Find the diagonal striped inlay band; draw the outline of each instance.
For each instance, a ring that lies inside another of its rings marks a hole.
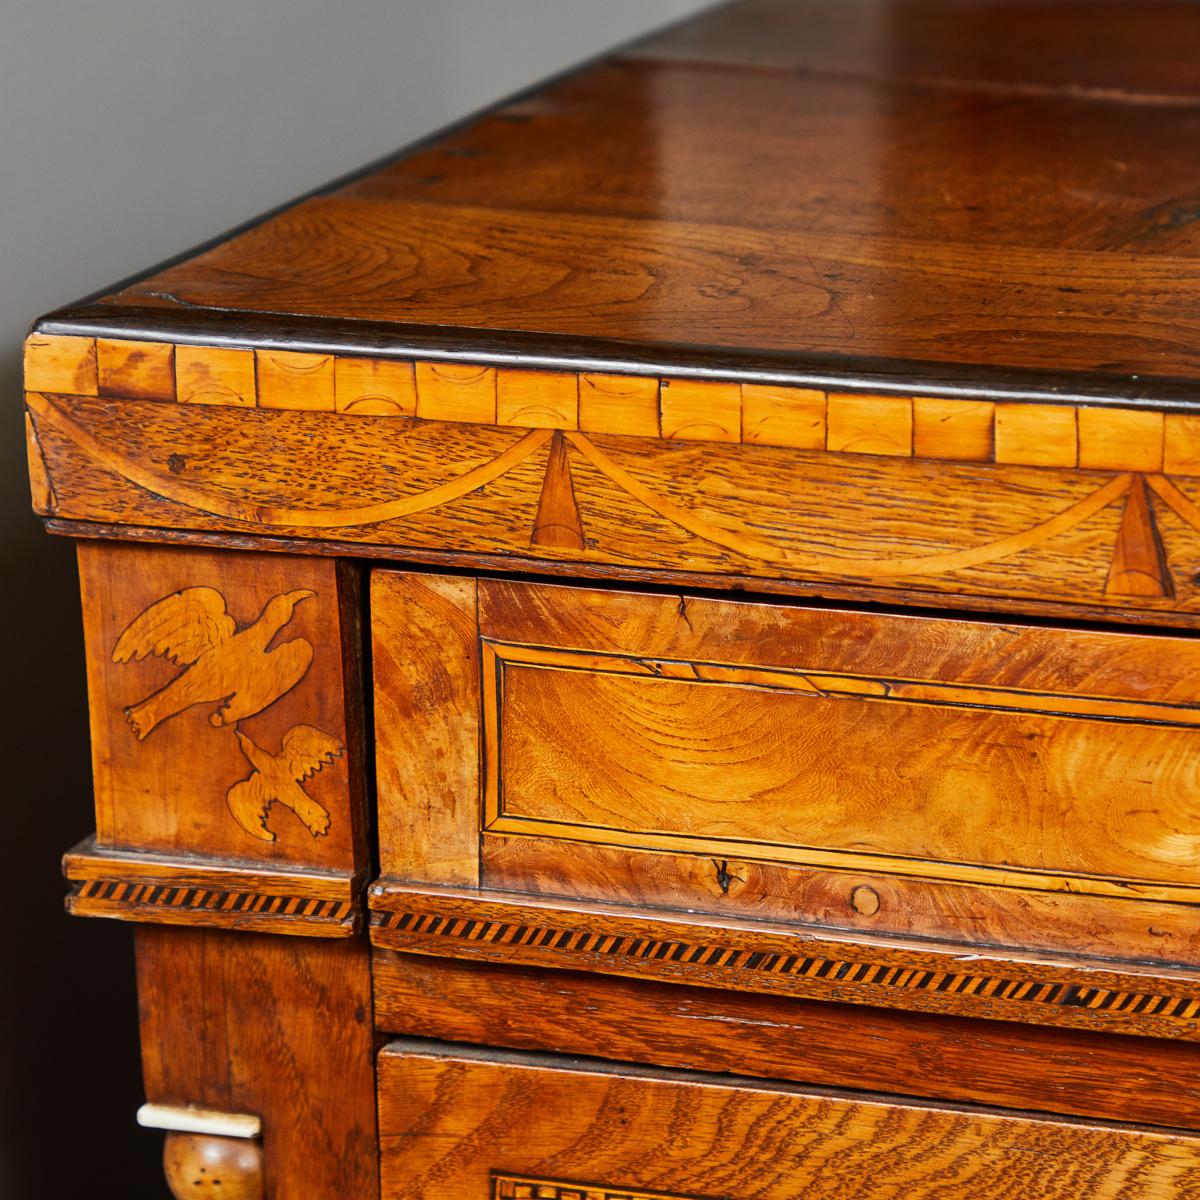
[[[1200,1014],[1200,997],[1111,989],[1066,982],[1053,982],[926,969],[916,967],[733,948],[714,944],[699,944],[442,915],[376,910],[371,915],[372,928],[414,935],[445,937],[494,944],[717,968],[732,973],[745,972],[814,979],[880,988],[980,997],[1062,1009],[1079,1009],[1188,1022]]]
[[[134,907],[153,907],[195,911],[216,915],[251,915],[293,917],[337,923],[349,918],[353,911],[353,902],[346,900],[275,895],[246,891],[224,891],[220,889],[112,879],[92,879],[73,883],[71,891],[72,897],[82,900],[102,901]]]

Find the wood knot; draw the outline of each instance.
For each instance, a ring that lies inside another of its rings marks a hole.
[[[712,870],[712,879],[722,896],[729,896],[731,891],[735,894],[741,888],[735,885],[744,885],[745,881],[744,877],[736,873],[739,865],[735,863],[731,864],[727,859],[710,859]]]
[[[853,889],[850,896],[850,903],[853,910],[861,916],[874,916],[879,910],[881,903],[878,893],[870,887],[865,885],[860,885]]]

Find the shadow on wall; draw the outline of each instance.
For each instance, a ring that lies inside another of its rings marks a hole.
[[[82,629],[72,542],[47,535],[30,509],[20,394],[20,349],[8,347],[0,359],[3,435],[0,439],[0,554],[3,558],[0,623],[8,634],[3,653],[4,851],[0,868],[9,920],[0,997],[0,1053],[5,1057],[0,1093],[0,1194],[5,1200],[104,1193],[107,1182],[118,1184],[115,1194],[137,1198],[164,1195],[158,1134],[134,1132],[134,1112],[143,1099],[138,1053],[132,936],[128,924],[68,919],[61,906],[65,888],[57,866],[62,852],[93,830]]]

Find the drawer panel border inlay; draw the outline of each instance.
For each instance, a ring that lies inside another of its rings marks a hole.
[[[952,681],[896,678],[813,669],[674,659],[499,642],[481,639],[485,766],[482,829],[486,833],[580,841],[626,849],[700,855],[719,859],[724,856],[844,870],[862,870],[917,877],[943,883],[981,883],[993,886],[1195,905],[1200,901],[1200,885],[1027,867],[951,861],[722,836],[701,836],[667,831],[630,829],[510,813],[504,808],[503,733],[504,675],[513,666],[680,681],[700,685],[753,688],[875,703],[947,707],[1045,716],[1059,719],[1106,721],[1200,731],[1200,712],[1195,705],[989,686]]]

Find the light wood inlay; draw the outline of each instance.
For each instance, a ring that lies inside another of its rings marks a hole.
[[[818,450],[826,448],[827,395],[821,390],[742,384],[742,438],[743,442],[792,447],[807,450]]]
[[[1164,418],[1163,470],[1169,475],[1200,475],[1200,415],[1169,413]]]
[[[457,421],[482,424],[495,424],[497,420],[497,392],[496,369],[484,366],[418,362],[415,367],[417,391],[417,415],[427,421]]]
[[[1163,470],[1164,417],[1162,413],[1113,408],[1095,408],[1083,407],[1078,410],[1079,467],[1089,469],[1134,470],[1153,473]]]
[[[100,379],[105,396],[338,412],[350,415],[416,415],[425,420],[579,430],[596,434],[769,445],[804,450],[1049,467],[1200,475],[1200,417],[1132,409],[824,392],[818,389],[596,373],[567,373],[444,362],[415,362],[293,352],[257,351],[257,383],[250,374],[251,351],[102,340]],[[25,350],[27,391],[94,396],[94,339],[32,335]]]
[[[258,350],[256,356],[258,383],[258,402],[262,407],[331,412],[335,410],[335,377],[333,356],[271,350]]]
[[[497,373],[497,424],[539,428],[578,429],[579,386],[578,377],[573,373],[527,372],[515,369]]]
[[[1125,504],[1125,508],[1106,587],[1108,594],[1162,598],[1174,596],[1175,588],[1163,543],[1159,533],[1151,499],[1144,478],[1138,475],[1131,485]]]
[[[350,743],[354,733],[349,715],[357,682],[348,608],[357,580],[331,560],[84,542],[78,551],[85,616],[98,844],[103,848],[136,847],[149,854],[264,862],[352,874],[366,861],[361,765]]]
[[[24,348],[24,373],[25,387],[29,390],[95,396],[98,392],[96,344],[94,339],[86,338],[32,334],[26,340]]]
[[[168,401],[177,398],[174,365],[174,346],[170,344],[131,340],[99,339],[96,343],[98,371],[99,395],[137,399]]]
[[[824,928],[564,899],[401,885],[384,879],[371,889],[371,937],[374,945],[412,953],[604,973],[823,1000],[1195,1041],[1200,1041],[1200,993],[1196,971],[1063,955],[1041,955],[897,938],[866,938]]]
[[[391,360],[338,357],[335,361],[335,406],[337,412],[356,415],[415,416],[417,408],[415,373],[413,363]]]
[[[631,436],[658,437],[660,432],[659,398],[660,380],[655,378],[626,375],[584,373],[579,376],[579,428],[584,431],[599,433],[621,431]]]
[[[65,907],[75,915],[182,926],[191,925],[326,938],[351,938],[359,929],[360,878],[349,871],[341,872],[294,869],[285,865],[236,863],[198,856],[190,858],[98,848],[91,838],[64,856],[63,871],[70,888]]]
[[[535,1177],[516,1176],[506,1173],[496,1173],[492,1179],[492,1200],[694,1200],[694,1198],[616,1186],[584,1185]]]
[[[1075,467],[1078,460],[1077,409],[1067,406],[1000,403],[995,409],[995,461],[999,463],[1015,463],[1040,466]]]
[[[253,351],[182,345],[175,348],[176,399],[181,403],[225,405],[252,407],[258,402],[255,357]]]
[[[919,397],[913,399],[913,453],[919,457],[985,462],[993,460],[995,405],[991,402],[975,402]]]
[[[660,390],[661,429],[663,438],[725,442],[741,441],[741,389],[737,383],[701,382],[683,379],[663,380]]]
[[[829,394],[827,417],[827,446],[829,451],[907,457],[913,453],[913,415],[911,399],[904,397],[843,394]]]

